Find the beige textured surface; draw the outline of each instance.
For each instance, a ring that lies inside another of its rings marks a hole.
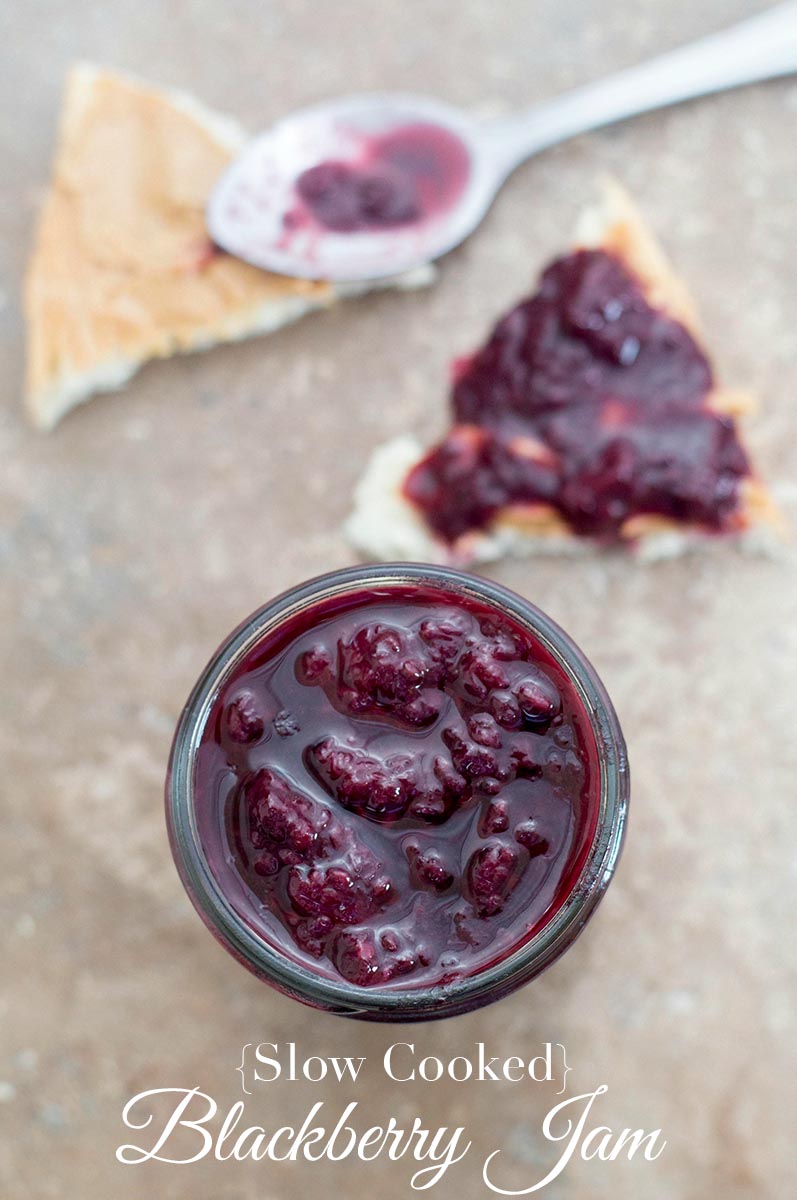
[[[313,1015],[264,989],[213,944],[184,897],[168,856],[161,818],[161,782],[178,707],[213,645],[262,598],[308,575],[351,560],[337,527],[371,447],[408,428],[426,440],[442,429],[446,360],[470,347],[565,238],[597,171],[609,168],[628,183],[694,291],[723,376],[765,398],[750,440],[794,525],[797,351],[794,179],[797,83],[784,81],[642,120],[552,151],[514,176],[478,236],[448,261],[433,292],[374,297],[311,319],[271,339],[147,367],[120,400],[99,400],[73,414],[50,439],[34,436],[23,424],[19,286],[37,201],[48,172],[63,71],[76,56],[106,61],[182,88],[256,126],[300,103],[355,87],[406,87],[495,108],[530,102],[755,10],[740,0],[624,0],[602,5],[582,0],[329,5],[246,0],[153,6],[130,0],[88,5],[45,0],[17,8],[0,75],[4,185],[0,206],[3,306],[0,312],[3,707],[2,971],[0,1010],[0,1194],[4,1200],[79,1196],[85,1200],[260,1200],[329,1192],[407,1197],[406,1172],[383,1164],[308,1168],[241,1164],[123,1169],[114,1160],[123,1101],[145,1087],[201,1084],[225,1106],[239,1097],[235,1067],[242,1042],[299,1040],[309,1052],[368,1054],[375,1069],[384,1047],[407,1033]],[[626,728],[635,780],[630,835],[618,876],[588,935],[540,982],[480,1015],[411,1031],[419,1048],[454,1054],[483,1039],[499,1054],[531,1053],[544,1039],[566,1042],[576,1086],[610,1085],[601,1116],[609,1126],[663,1127],[669,1145],[657,1163],[575,1164],[542,1194],[556,1200],[784,1200],[795,1193],[795,833],[796,555],[769,563],[721,552],[644,569],[618,559],[502,565],[492,572],[548,609],[579,640],[603,674]],[[476,1163],[496,1145],[507,1145],[507,1178],[520,1188],[539,1175],[539,1122],[552,1098],[542,1089],[492,1085],[383,1088],[376,1068],[351,1096],[376,1115],[419,1113],[434,1124],[467,1122],[475,1142],[472,1155],[431,1194],[466,1200],[485,1196]],[[339,1106],[340,1091],[299,1086],[263,1093],[251,1117],[302,1116],[315,1097]]]

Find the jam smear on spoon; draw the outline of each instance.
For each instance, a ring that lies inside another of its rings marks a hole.
[[[463,190],[470,170],[469,155],[464,143],[449,131],[430,123],[418,123],[400,127],[382,135],[362,139],[356,156],[352,161],[327,160],[308,168],[299,175],[295,185],[301,208],[288,213],[288,224],[293,227],[302,225],[303,210],[325,229],[340,233],[370,232],[418,223],[450,208]]]

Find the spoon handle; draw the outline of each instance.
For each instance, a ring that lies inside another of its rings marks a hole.
[[[797,72],[797,0],[788,0],[722,31],[708,36],[592,84],[570,91],[525,113],[485,123],[485,152],[490,154],[504,175],[535,152],[571,137],[632,116],[703,95],[770,78]]]

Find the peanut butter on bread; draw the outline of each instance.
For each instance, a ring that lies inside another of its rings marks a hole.
[[[25,285],[25,308],[28,328],[26,408],[35,427],[51,430],[67,411],[96,392],[117,389],[146,361],[270,332],[312,310],[329,305],[346,291],[326,283],[287,278],[252,267],[213,248],[205,232],[204,209],[211,187],[247,137],[237,123],[216,114],[186,94],[155,87],[126,75],[81,63],[68,76],[53,174],[40,217]],[[428,282],[433,273],[427,268],[414,278],[402,277],[403,287]]]

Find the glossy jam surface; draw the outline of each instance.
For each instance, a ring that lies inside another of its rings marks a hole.
[[[261,639],[223,687],[211,711],[198,753],[195,778],[197,821],[208,862],[238,914],[284,954],[324,975],[360,986],[423,987],[472,975],[508,954],[546,923],[569,895],[586,859],[596,826],[600,787],[594,735],[578,695],[561,666],[524,626],[480,601],[428,587],[394,585],[318,603]]]
[[[363,140],[357,158],[351,161],[327,160],[305,170],[296,180],[296,191],[302,205],[319,225],[329,230],[342,233],[384,229],[417,223],[451,207],[464,187],[469,173],[469,157],[464,144],[452,134],[436,125],[416,124],[399,128],[384,135]],[[289,224],[301,223],[301,211],[289,214]]]
[[[449,435],[412,471],[405,484],[406,495],[420,508],[431,527],[450,543],[469,531],[486,527],[500,509],[513,504],[552,505],[577,533],[613,541],[626,521],[637,514],[657,515],[719,531],[732,527],[738,508],[740,482],[750,470],[731,419],[709,410],[706,401],[713,384],[710,364],[685,327],[648,303],[635,279],[618,260],[605,252],[583,250],[557,260],[544,272],[538,292],[504,316],[481,351],[456,365],[452,399],[455,424]]]

